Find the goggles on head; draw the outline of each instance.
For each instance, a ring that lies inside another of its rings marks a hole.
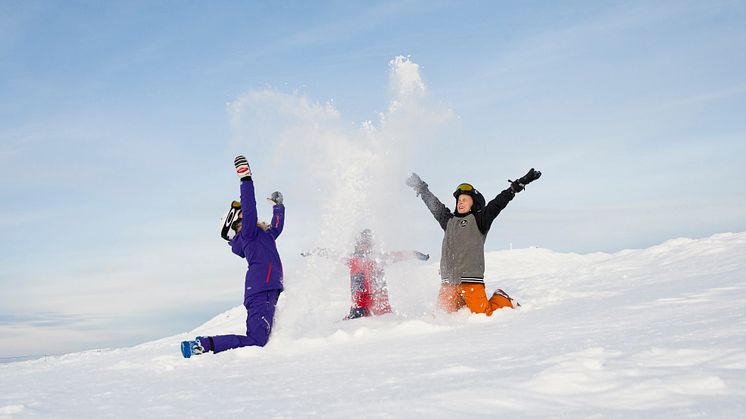
[[[457,188],[457,190],[467,192],[473,191],[474,189],[474,188],[471,184],[465,183],[461,183]]]

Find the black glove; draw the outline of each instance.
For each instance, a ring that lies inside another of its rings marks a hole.
[[[519,193],[524,189],[526,185],[536,180],[541,176],[541,172],[537,171],[533,168],[531,168],[528,173],[519,179],[515,181],[508,180],[511,184],[511,188],[514,193]]]
[[[418,192],[424,188],[427,188],[428,185],[423,181],[421,179],[416,173],[412,173],[406,180],[406,184],[411,187],[417,192]]]
[[[416,257],[420,260],[425,261],[429,260],[430,257],[429,254],[424,254],[420,252],[415,251],[415,253]]]
[[[275,205],[279,205],[283,204],[283,196],[281,192],[277,191],[276,191],[271,194],[271,196],[267,198],[270,201]]]
[[[358,308],[352,307],[350,311],[350,314],[342,319],[344,320],[357,319],[355,318],[365,317],[369,316],[369,310],[366,308]]]
[[[248,162],[244,156],[240,155],[235,157],[234,161],[234,165],[236,169],[236,172],[240,179],[242,180],[251,178],[251,171]]]

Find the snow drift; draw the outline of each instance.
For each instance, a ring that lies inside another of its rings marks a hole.
[[[243,308],[230,309],[190,332],[129,348],[96,350],[0,366],[3,391],[0,397],[0,417],[94,417],[348,417],[356,414],[367,417],[568,416],[740,416],[746,399],[746,233],[726,233],[699,240],[677,239],[643,250],[627,250],[612,254],[564,254],[536,248],[487,253],[488,287],[503,287],[523,304],[518,310],[503,310],[490,317],[462,312],[450,315],[432,313],[438,283],[437,262],[392,265],[387,272],[392,304],[400,314],[340,322],[347,309],[346,302],[319,301],[299,306],[314,308],[302,316],[291,308],[304,296],[292,293],[296,279],[288,272],[287,292],[280,304],[276,327],[268,347],[242,349],[184,360],[179,353],[178,341],[196,335],[241,331],[244,320]],[[339,282],[346,282],[343,270],[337,270]]]

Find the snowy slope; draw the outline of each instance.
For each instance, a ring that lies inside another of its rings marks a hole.
[[[746,405],[746,233],[727,233],[700,240],[677,239],[643,250],[628,250],[612,254],[563,254],[536,248],[496,252],[487,255],[488,286],[504,288],[523,304],[518,310],[504,310],[489,318],[462,312],[452,315],[432,314],[437,285],[437,261],[392,265],[387,271],[392,302],[401,314],[381,318],[338,321],[347,311],[345,272],[331,262],[313,261],[302,271],[286,275],[288,289],[280,303],[276,328],[267,348],[249,348],[182,360],[177,342],[193,335],[241,331],[245,316],[241,307],[227,311],[189,333],[128,348],[84,352],[32,361],[0,365],[0,417],[58,417],[81,418],[124,417],[464,417],[533,416],[690,417],[694,416],[743,417]],[[324,294],[310,291],[327,281],[339,282],[343,285]]]

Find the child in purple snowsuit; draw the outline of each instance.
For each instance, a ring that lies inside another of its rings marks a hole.
[[[271,225],[258,221],[254,186],[248,162],[242,155],[235,158],[236,171],[241,180],[240,189],[240,200],[243,219],[238,220],[235,224],[236,235],[229,242],[232,252],[247,260],[248,270],[245,277],[244,304],[247,310],[246,335],[223,335],[197,338],[193,341],[182,342],[182,352],[185,358],[211,350],[215,353],[244,346],[264,346],[268,341],[272,326],[276,303],[280,294],[283,290],[283,269],[275,241],[283,230],[285,209],[281,192],[275,192],[268,199],[274,203]]]

